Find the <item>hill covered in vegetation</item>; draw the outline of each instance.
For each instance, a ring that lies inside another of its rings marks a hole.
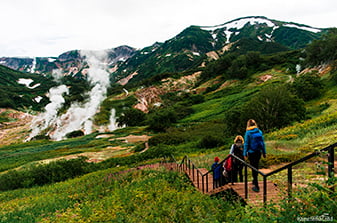
[[[215,50],[214,45],[205,43],[214,39],[210,33],[218,34],[231,31],[231,39],[238,30],[230,29],[225,25],[209,28],[189,27],[175,38],[164,43],[158,43],[137,53],[127,61],[121,63],[111,79],[116,81],[107,88],[106,96],[92,119],[94,131],[85,135],[77,131],[67,135],[68,140],[52,141],[44,136],[52,129],[48,126],[35,140],[0,146],[0,202],[1,206],[0,221],[9,222],[64,222],[117,221],[134,222],[139,220],[165,222],[227,222],[273,222],[277,221],[294,222],[300,217],[321,216],[327,213],[328,217],[337,218],[335,210],[337,206],[336,193],[330,189],[336,186],[335,178],[327,180],[322,156],[301,165],[294,172],[294,182],[303,187],[294,192],[294,200],[285,200],[276,205],[272,203],[265,208],[244,206],[240,201],[226,194],[210,197],[196,191],[185,176],[165,169],[140,169],[142,165],[158,163],[165,157],[174,155],[178,161],[187,154],[198,167],[209,169],[215,157],[226,158],[235,135],[244,135],[247,119],[254,118],[264,132],[267,146],[267,158],[261,160],[261,168],[269,171],[302,157],[309,152],[335,143],[337,125],[336,70],[337,34],[335,28],[315,37],[311,43],[294,47],[277,42],[260,41],[247,35]],[[86,80],[63,76],[60,81],[69,87],[71,93],[64,95],[65,101],[58,114],[65,114],[73,101],[84,102],[88,100],[88,94],[82,94],[92,87]],[[19,78],[35,78],[34,74],[23,74],[1,67],[10,79],[2,82],[10,87],[23,87],[17,82]],[[18,117],[11,115],[11,111],[1,111],[1,132],[8,126],[15,125]],[[284,184],[286,176],[278,175],[271,180],[280,185]],[[112,113],[116,125],[114,130],[102,129],[110,124]],[[29,130],[20,129],[13,133],[24,137],[30,134]],[[278,30],[265,24],[269,32]],[[49,86],[60,85],[52,80]],[[250,23],[244,27],[248,30],[252,28]],[[24,106],[13,106],[23,111]],[[27,86],[33,87],[38,82],[34,82]]]

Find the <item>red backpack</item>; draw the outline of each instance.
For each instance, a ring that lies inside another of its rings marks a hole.
[[[232,171],[233,161],[233,157],[230,155],[228,155],[228,157],[224,163],[224,168],[226,171],[227,172]]]

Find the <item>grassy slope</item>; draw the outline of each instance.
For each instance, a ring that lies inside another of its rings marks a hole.
[[[119,170],[110,169],[89,174],[82,177],[53,185],[5,192],[0,193],[0,204],[3,208],[0,212],[0,220],[11,222],[37,221],[42,222],[76,222],[80,221],[117,220],[129,222],[134,222],[137,217],[141,216],[144,220],[161,222],[170,221],[182,221],[195,220],[199,222],[224,221],[239,216],[240,221],[245,219],[239,214],[246,215],[252,212],[242,208],[230,214],[229,209],[217,209],[224,204],[220,201],[211,199],[194,191],[181,176],[171,173],[159,173],[155,171],[147,171],[123,176],[119,178],[106,180],[110,174]],[[307,103],[307,109],[312,113],[312,118],[301,123],[297,123],[266,135],[268,150],[270,155],[291,154],[321,148],[336,141],[337,117],[336,109],[337,105],[336,95],[337,87],[331,86],[320,99]],[[267,72],[256,74],[250,83],[241,83],[233,82],[219,91],[212,92],[207,95],[204,103],[193,106],[195,113],[181,121],[181,123],[202,122],[221,119],[225,111],[234,104],[243,102],[260,88],[266,85],[290,79],[289,75],[279,71],[272,70]],[[75,153],[83,151],[94,151],[112,144],[106,139],[95,139],[95,135],[90,135],[82,138],[53,143],[33,142],[27,144],[15,145],[0,148],[2,154],[1,168],[5,170],[45,158],[49,158],[71,153]],[[198,167],[204,167],[209,168],[215,156],[224,157],[228,152],[230,143],[218,149],[198,152],[191,150],[190,155]],[[274,77],[265,83],[259,82],[259,77],[270,74]],[[177,145],[175,149],[186,147],[196,147],[193,143]],[[131,133],[138,130],[132,129],[119,132],[120,136]],[[329,107],[321,111],[319,105],[329,103]],[[201,211],[208,208],[212,209],[211,214]],[[7,159],[10,152],[12,158]],[[244,87],[242,91],[237,89]],[[156,206],[154,201],[160,204]],[[160,185],[155,187],[150,185]]]
[[[337,203],[325,192],[310,187],[304,188],[302,192],[296,192],[296,197],[303,202],[292,201],[290,204],[286,199],[276,206],[270,203],[264,210],[256,207],[242,207],[239,203],[226,200],[221,197],[211,197],[202,194],[195,190],[184,176],[175,172],[169,172],[163,169],[132,171],[121,174],[117,172],[126,168],[119,167],[100,171],[74,179],[52,185],[4,192],[0,194],[0,222],[280,222],[294,222],[298,216],[319,216],[326,212],[331,217],[337,217],[335,212],[330,211],[337,208]]]
[[[217,119],[223,119],[224,112],[234,106],[239,106],[243,104],[249,100],[256,93],[263,87],[267,85],[271,85],[278,82],[284,82],[285,80],[289,80],[290,75],[285,73],[281,71],[273,70],[268,70],[268,71],[256,74],[252,76],[250,80],[240,81],[236,81],[230,82],[220,89],[222,90],[216,90],[207,94],[206,97],[206,102],[199,104],[193,106],[195,113],[181,121],[183,122],[206,121]],[[271,74],[272,78],[265,82],[260,79],[266,76]]]
[[[120,150],[112,151],[110,155],[111,157],[123,155],[132,152],[132,148],[140,143],[128,143],[123,140],[117,138],[131,134],[138,135],[143,133],[144,128],[127,128],[115,131],[114,134],[106,135],[109,137],[100,138],[98,133],[94,133],[86,136],[56,142],[48,141],[33,141],[25,143],[21,143],[0,147],[0,172],[21,167],[30,166],[28,165],[36,164],[38,161],[71,155],[80,154],[90,152],[99,152],[104,150],[104,149],[118,146],[126,149]]]
[[[75,179],[49,186],[7,192],[0,194],[0,202],[1,206],[0,215],[0,222],[103,222],[210,222],[223,221],[225,218],[224,212],[232,209],[221,200],[214,200],[207,196],[195,191],[185,177],[174,172],[168,172],[161,170],[148,170],[132,172],[118,175],[113,174],[119,169],[109,169],[91,174]]]

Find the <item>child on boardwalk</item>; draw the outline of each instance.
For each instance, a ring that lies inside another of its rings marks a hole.
[[[213,170],[213,189],[214,189],[221,186],[220,180],[221,178],[221,165],[219,165],[218,161],[219,163],[219,159],[220,161],[219,157],[215,157],[214,162],[212,165],[211,169]]]

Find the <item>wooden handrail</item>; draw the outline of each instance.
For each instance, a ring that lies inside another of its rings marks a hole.
[[[288,170],[287,177],[288,191],[288,197],[291,198],[293,178],[292,180],[292,167],[296,165],[312,158],[326,151],[329,153],[328,160],[328,167],[329,177],[334,176],[334,148],[337,147],[337,143],[333,144],[320,150],[317,150],[308,155],[277,169],[266,174],[260,171],[254,167],[249,163],[233,154],[228,156],[217,165],[217,167],[221,165],[231,156],[241,162],[244,166],[245,174],[244,178],[245,186],[245,198],[248,199],[248,186],[247,167],[255,171],[263,177],[263,201],[266,205],[267,197],[267,178],[286,169]],[[200,189],[199,180],[200,175],[202,179],[202,183],[201,188],[204,193],[205,191],[205,176],[206,178],[206,192],[208,192],[208,175],[214,171],[210,170],[204,174],[199,170],[187,155],[185,155],[182,160],[180,164],[178,164],[178,169],[185,167],[185,172],[188,167],[190,176],[191,174],[191,165],[193,169],[193,181],[194,179],[194,169],[197,173],[198,188]],[[170,156],[176,164],[177,162],[173,155]]]
[[[328,169],[328,173],[329,177],[330,177],[334,176],[333,171],[334,173],[334,148],[337,147],[337,143],[335,143],[331,145],[324,148],[320,150],[315,151],[308,155],[290,163],[271,172],[267,174],[263,173],[257,169],[252,166],[244,160],[232,154],[233,157],[241,162],[245,167],[245,197],[247,198],[248,191],[247,182],[247,167],[248,167],[258,172],[258,174],[262,175],[263,177],[263,194],[263,198],[265,204],[267,200],[267,186],[266,188],[267,177],[271,176],[282,171],[283,170],[287,169],[288,171],[287,175],[288,191],[288,197],[291,198],[292,188],[292,167],[296,165],[312,158],[322,153],[323,152],[328,151],[329,153],[328,162],[329,164]]]

